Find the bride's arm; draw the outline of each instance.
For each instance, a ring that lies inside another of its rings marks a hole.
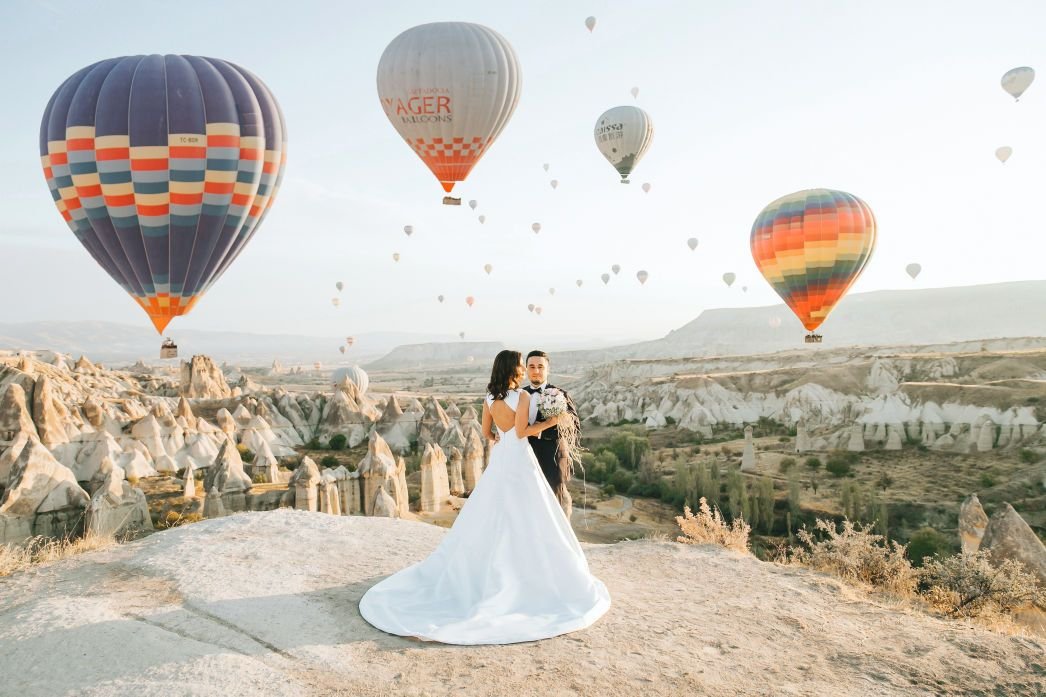
[[[486,400],[484,400],[482,410],[482,433],[485,438],[492,441],[496,441],[495,435],[493,432],[493,419]]]
[[[515,430],[518,438],[536,436],[546,429],[557,425],[559,417],[557,416],[545,421],[541,421],[528,426],[530,394],[522,390],[516,412]]]

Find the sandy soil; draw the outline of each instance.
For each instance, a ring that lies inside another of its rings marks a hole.
[[[0,693],[6,695],[369,695],[675,695],[1034,695],[1046,691],[1046,643],[994,633],[878,601],[821,574],[773,565],[718,548],[648,540],[584,546],[593,572],[606,583],[613,597],[613,608],[591,628],[543,641],[505,646],[455,647],[386,635],[361,620],[356,604],[366,589],[386,575],[427,555],[446,531],[425,523],[361,517],[337,517],[282,509],[217,519],[154,534],[133,543],[55,563],[0,582]]]

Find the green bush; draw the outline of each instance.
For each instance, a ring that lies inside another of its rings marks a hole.
[[[616,495],[616,490],[613,484],[607,484],[602,487],[602,493],[608,497],[612,497]]]
[[[821,461],[819,458],[811,456],[806,459],[804,463],[807,468],[813,471],[818,470],[822,465]]]
[[[995,486],[996,482],[992,475],[988,473],[981,473],[979,480],[980,485],[985,488],[990,488]]]
[[[255,453],[242,444],[237,446],[237,450],[243,463],[248,464],[253,463],[255,457]]]
[[[317,437],[314,437],[306,443],[305,447],[310,450],[320,450],[324,448]]]
[[[326,455],[321,459],[320,464],[324,467],[337,467],[339,463],[337,458],[332,455]]]
[[[780,461],[779,466],[779,471],[783,473],[789,472],[796,464],[795,458],[789,457],[785,457]]]
[[[846,459],[834,456],[829,457],[825,466],[826,470],[835,477],[841,477],[851,475],[851,465]]]
[[[911,535],[907,547],[907,556],[912,562],[914,566],[922,566],[924,562],[924,557],[930,557],[942,559],[949,555],[953,546],[948,537],[931,527],[924,527]]]
[[[1025,464],[1033,464],[1039,461],[1041,457],[1040,454],[1033,450],[1025,448],[1019,451],[1019,457],[1021,462]]]
[[[345,449],[347,445],[347,437],[343,434],[340,433],[333,436],[329,441],[329,448],[332,450],[339,451]]]
[[[616,470],[609,478],[609,484],[619,491],[627,491],[634,484],[634,478],[630,473],[624,470]]]

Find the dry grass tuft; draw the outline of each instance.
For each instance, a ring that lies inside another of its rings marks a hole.
[[[684,515],[675,517],[676,522],[683,534],[675,539],[679,542],[690,544],[715,544],[749,554],[749,535],[752,528],[740,517],[736,518],[728,525],[718,508],[711,510],[704,496],[699,499],[699,512],[695,515],[688,506],[684,507]]]
[[[942,560],[928,560],[920,573],[924,597],[933,607],[954,617],[987,617],[1011,614],[1030,605],[1046,607],[1046,591],[1038,585],[1036,577],[1026,571],[1023,565],[1013,560],[1005,560],[997,564],[990,561],[990,551],[980,550],[972,554],[958,554]]]
[[[63,538],[48,538],[40,536],[34,537],[19,545],[0,545],[0,578],[24,571],[35,565],[57,561],[86,552],[110,548],[120,541],[113,535],[106,536],[90,534],[75,539]]]

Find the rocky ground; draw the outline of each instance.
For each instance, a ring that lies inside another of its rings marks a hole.
[[[0,693],[23,696],[196,695],[517,695],[690,694],[775,695],[1041,695],[1046,689],[1046,643],[936,618],[907,606],[878,599],[819,573],[769,564],[721,548],[648,540],[584,546],[592,571],[609,586],[613,608],[591,628],[547,640],[506,646],[452,647],[384,634],[361,620],[356,605],[365,590],[383,577],[427,555],[446,532],[436,526],[404,520],[333,516],[285,509],[241,514],[154,534],[135,542],[58,562],[0,581]]]

